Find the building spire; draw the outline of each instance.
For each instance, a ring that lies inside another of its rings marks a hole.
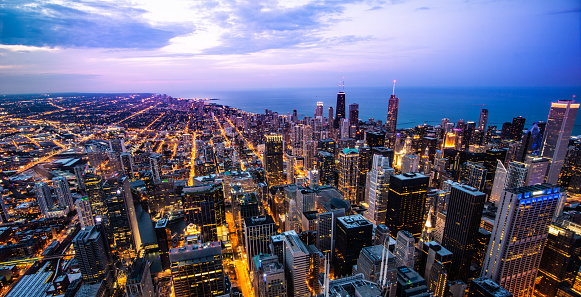
[[[395,95],[395,86],[396,80],[393,80],[393,90],[392,95]]]

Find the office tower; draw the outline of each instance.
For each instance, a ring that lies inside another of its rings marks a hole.
[[[57,177],[53,178],[53,186],[57,195],[58,200],[61,207],[64,208],[68,207],[70,209],[68,210],[73,210],[74,206],[71,192],[69,186],[69,185],[65,177]]]
[[[472,280],[470,284],[470,288],[468,292],[468,297],[511,297],[514,295],[487,277],[481,277]]]
[[[217,226],[222,226],[225,222],[225,215],[223,187],[222,184],[205,184],[196,186],[184,187],[182,191],[184,196],[183,199],[183,206],[185,215],[184,219],[186,224],[192,223],[201,227],[204,240],[209,241],[217,241]]]
[[[540,151],[542,147],[542,142],[543,136],[538,125],[536,121],[531,128],[526,132],[524,137],[522,140],[521,145],[517,154],[515,161],[524,162],[527,155],[532,154],[536,155],[540,155]]]
[[[411,173],[418,172],[419,164],[419,157],[416,155],[404,155],[402,159],[401,172],[405,174],[406,173]]]
[[[431,291],[435,293],[435,296],[444,296],[444,292],[446,291],[447,283],[450,265],[452,264],[452,253],[433,240],[422,244],[419,253],[416,265],[416,269],[419,274],[424,276],[426,284]]]
[[[325,289],[327,295],[323,294],[325,296],[357,296],[374,297],[378,297],[387,296],[383,294],[388,293],[390,297],[395,297],[395,295],[387,292],[383,292],[381,287],[378,284],[370,282],[364,279],[363,275],[359,274],[358,275],[350,276],[349,277],[330,279],[328,277],[326,281],[328,289]]]
[[[462,165],[461,180],[467,184],[471,186],[476,188],[481,191],[484,190],[485,185],[488,171],[484,165],[480,163],[476,163],[468,161]]]
[[[125,146],[124,139],[120,138],[116,138],[109,141],[110,149],[115,152],[118,153],[122,153],[126,152],[126,148]]]
[[[323,102],[319,102],[321,101],[317,102],[316,109],[314,114],[315,118],[319,116],[323,117]]]
[[[252,259],[254,270],[254,289],[256,297],[287,297],[287,292],[285,274],[283,263],[280,263],[277,256],[268,254],[261,254],[256,256]]]
[[[134,166],[133,155],[129,152],[125,152],[127,153],[121,153],[119,157],[120,157],[120,161],[123,173],[133,179],[135,175],[134,174]]]
[[[85,283],[92,284],[98,283],[109,278],[111,259],[108,250],[105,236],[103,232],[102,226],[87,226],[82,229],[73,240],[73,245],[75,252],[75,257],[79,265],[83,280]]]
[[[333,113],[334,115],[333,107],[329,107],[328,112],[328,124],[331,129],[335,128],[334,127],[334,118]]]
[[[513,121],[511,125],[511,139],[515,140],[516,141],[521,141],[526,119],[521,116],[515,118],[513,118]]]
[[[357,193],[357,186],[359,175],[358,165],[359,161],[359,155],[357,149],[344,149],[339,153],[338,174],[339,172],[338,189],[343,195],[343,197],[353,203],[356,203]]]
[[[353,265],[357,265],[357,258],[358,258],[362,248],[372,245],[372,239],[373,225],[361,215],[351,215],[337,218],[337,228],[335,236],[334,263],[334,275],[337,276],[351,275],[353,269]]]
[[[37,182],[34,187],[34,191],[36,196],[36,200],[39,206],[41,213],[46,217],[50,216],[49,215],[49,211],[52,209],[53,205],[53,201],[50,190],[48,186],[45,182]]]
[[[337,231],[337,218],[345,216],[345,208],[340,208],[336,209],[331,209],[330,211],[323,213],[317,213],[318,219],[317,230],[316,247],[329,259],[333,259],[334,253],[336,233]]]
[[[284,250],[285,272],[287,283],[288,297],[299,296],[304,297],[311,296],[308,286],[308,282],[310,266],[309,251],[307,247],[300,239],[296,232],[293,231],[283,232],[284,238]]]
[[[388,198],[390,177],[392,176],[394,172],[393,168],[389,167],[389,158],[378,155],[373,155],[373,165],[371,170],[367,174],[368,181],[366,184],[367,187],[366,196],[368,200],[369,207],[364,216],[371,222],[376,225],[379,225],[384,223],[386,219],[387,204]]]
[[[107,223],[106,220],[107,213],[105,201],[105,194],[103,188],[103,182],[100,176],[93,173],[87,173],[84,175],[85,183],[85,190],[91,206],[91,210],[94,217],[95,222]]]
[[[270,215],[264,215],[262,216],[257,216],[244,219],[244,234],[245,248],[249,259],[251,259],[255,256],[261,253],[269,253],[269,245],[271,236],[275,235],[277,230],[276,224]]]
[[[534,156],[526,156],[524,163],[526,164],[527,170],[526,179],[524,185],[528,186],[531,185],[539,184],[543,183],[547,172],[551,162],[551,160],[547,158]]]
[[[557,291],[558,286],[564,282],[571,286],[576,282],[575,279],[581,263],[581,225],[565,220],[560,219],[549,226],[547,242],[543,252],[535,285],[535,294],[541,296],[554,297]]]
[[[225,274],[223,268],[221,245],[219,241],[212,241],[201,244],[186,245],[183,247],[170,249],[171,273],[175,295],[187,297],[200,296],[219,296],[225,294]]]
[[[559,184],[569,192],[575,194],[581,193],[581,143],[576,143],[568,147],[567,154],[559,178]]]
[[[386,126],[386,138],[388,142],[387,148],[388,147],[392,149],[395,141],[397,123],[399,104],[399,98],[397,98],[395,94],[392,94],[389,99],[388,104],[388,110],[386,123],[385,128]]]
[[[87,197],[84,197],[84,198],[76,200],[75,203],[75,208],[77,211],[78,216],[81,227],[91,226],[95,224],[94,217],[92,213],[90,202]]]
[[[483,109],[485,108],[481,109],[478,125],[478,130],[482,131],[486,131],[487,124],[488,120],[488,109]]]
[[[345,94],[343,91],[339,91],[337,95],[336,111],[335,109],[336,115],[334,119],[335,121],[335,129],[339,128],[340,121],[341,119],[345,119],[346,108],[345,103]]]
[[[379,131],[367,131],[366,134],[366,141],[367,145],[371,148],[380,147],[385,147],[385,140],[386,136],[385,132]]]
[[[156,239],[158,244],[162,269],[165,270],[170,269],[169,250],[173,247],[171,231],[168,225],[168,219],[162,218],[156,223],[155,228]]]
[[[83,166],[75,166],[74,169],[75,178],[78,186],[80,189],[85,190],[85,182],[84,177],[85,167]]]
[[[128,274],[126,283],[125,287],[126,297],[154,297],[155,294],[150,271],[151,262],[142,258],[136,258],[131,266],[130,273]]]
[[[317,148],[316,142],[314,141],[307,141],[305,142],[304,142],[302,150],[304,159],[304,166],[305,170],[310,170],[314,168],[315,162],[315,156]]]
[[[384,245],[389,246],[390,244],[390,238],[391,240],[389,229],[385,224],[380,224],[376,226],[375,231],[375,235],[373,243],[373,245]]]
[[[376,283],[380,283],[381,279],[389,287],[395,287],[397,278],[396,263],[395,256],[383,245],[373,245],[362,249],[357,261],[357,267],[356,274],[360,273],[364,275],[364,279]]]
[[[264,155],[264,160],[266,175],[266,179],[269,185],[269,186],[273,186],[280,185],[284,184],[283,171],[283,139],[281,134],[277,134],[275,135],[265,135],[266,139]]]
[[[394,157],[395,154],[393,149],[391,149],[384,147],[373,147],[371,150],[371,154],[374,155],[381,155],[381,156],[389,158],[389,166],[392,167],[393,167],[393,163]]]
[[[334,177],[335,173],[335,160],[333,155],[325,151],[318,151],[316,159],[317,164],[317,168],[319,172],[320,176],[320,181],[321,185],[335,185],[335,179]]]
[[[559,188],[548,184],[505,189],[501,196],[492,234],[481,275],[491,279],[518,297],[531,295],[548,233],[548,227],[560,202],[561,196]]]
[[[316,195],[315,191],[310,188],[308,188],[298,187],[296,195],[297,209],[300,213],[314,211],[316,210]]]
[[[349,105],[349,126],[354,127],[358,127],[359,121],[359,104],[354,103]]]
[[[336,152],[336,148],[337,144],[336,144],[335,140],[331,139],[321,139],[323,140],[319,140],[317,146],[318,144],[317,150],[320,151],[324,151],[329,153],[334,156],[335,156]]]
[[[424,278],[418,273],[409,267],[397,267],[397,285],[396,296],[401,297],[405,297],[420,296],[424,297],[430,296],[429,291]]]
[[[136,218],[130,186],[127,180],[127,185],[123,187],[124,181],[118,178],[114,177],[108,179],[104,185],[105,193],[105,200],[107,211],[107,218],[110,236],[110,244],[112,244],[112,251],[117,254],[122,255],[126,258],[131,258],[131,254],[138,249],[141,244]],[[133,229],[137,232],[137,237],[132,233]],[[130,215],[134,221],[132,225]],[[123,179],[128,179],[124,175]],[[133,214],[129,215],[132,210]]]
[[[503,190],[512,188],[521,187],[525,185],[528,170],[526,164],[518,162],[511,162],[508,164],[508,168],[505,168],[503,164],[498,160],[497,166],[492,189],[490,197],[490,202],[494,202],[496,206],[497,205]]]
[[[163,155],[156,153],[152,153],[149,158],[149,162],[151,173],[152,171],[154,183],[156,182],[160,182],[161,180],[162,170],[161,170],[163,159]]]
[[[486,199],[486,194],[479,192],[476,188],[466,185],[455,185],[451,189],[444,231],[443,234],[442,246],[449,250],[453,254],[452,259],[452,263],[448,270],[452,280],[460,279],[466,282],[468,282],[471,263],[471,254],[475,252],[475,245],[479,230],[483,210]]]
[[[8,223],[10,219],[10,216],[6,207],[3,193],[4,191],[3,187],[0,184],[0,205],[1,209],[0,214],[0,223]]]
[[[542,156],[551,159],[551,165],[547,175],[546,182],[550,184],[556,184],[562,167],[563,165],[568,145],[579,107],[580,104],[573,101],[565,100],[561,100],[552,103],[544,134],[544,140],[542,152]]]
[[[297,110],[295,109],[293,109],[293,113],[291,119],[292,122],[296,122],[298,121]]]
[[[417,239],[419,239],[425,223],[424,213],[429,177],[418,173],[408,173],[404,174],[396,175],[390,177],[390,182],[385,225],[389,228],[392,235],[398,234],[399,231],[408,231]]]
[[[308,186],[312,188],[319,186],[320,182],[319,184],[320,177],[319,174],[319,170],[313,169],[315,170],[309,170],[307,173],[308,182]]]
[[[341,119],[340,122],[340,139],[346,139],[350,138],[350,135],[349,130],[350,132],[349,120],[347,119]]]
[[[398,231],[396,239],[395,254],[397,266],[400,267],[400,266],[413,267],[415,262],[415,239],[411,233],[407,231]]]

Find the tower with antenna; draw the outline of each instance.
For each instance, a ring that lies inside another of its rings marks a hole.
[[[343,80],[341,81],[340,82],[340,87],[339,91],[337,95],[336,114],[334,121],[335,121],[334,125],[335,129],[338,129],[340,124],[341,120],[346,118],[345,94],[344,89],[344,80]]]
[[[392,94],[389,99],[388,104],[388,108],[386,124],[386,143],[385,145],[389,148],[394,149],[395,145],[397,121],[399,105],[399,98],[396,97],[395,92],[395,86],[396,80],[393,80],[393,85]]]

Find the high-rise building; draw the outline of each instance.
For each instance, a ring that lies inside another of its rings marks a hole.
[[[149,158],[149,162],[151,173],[152,171],[154,183],[159,182],[161,181],[162,171],[161,169],[163,160],[163,155],[156,153],[152,153]]]
[[[244,219],[244,234],[245,248],[249,259],[251,259],[255,256],[261,253],[268,253],[271,236],[275,235],[277,230],[276,224],[270,215],[264,215],[262,216],[257,216]]]
[[[383,280],[387,288],[393,288],[393,292],[394,294],[397,281],[397,269],[395,257],[384,245],[373,245],[362,249],[357,262],[357,269],[356,274],[360,273],[364,275],[364,279],[375,283],[379,283]]]
[[[400,231],[397,233],[395,251],[396,262],[398,267],[403,266],[410,267],[410,268],[414,266],[416,256],[415,251],[415,240],[413,236],[410,232],[406,231]]]
[[[469,185],[476,188],[482,192],[486,183],[487,173],[488,173],[487,169],[484,165],[480,163],[476,163],[468,161],[469,162],[464,163],[462,169],[461,180],[465,182]]]
[[[340,130],[340,139],[346,139],[350,138],[350,129],[349,120],[347,119],[341,119],[339,128]]]
[[[106,237],[103,233],[102,226],[87,226],[82,229],[73,240],[73,245],[75,252],[75,257],[79,265],[84,283],[93,284],[105,281],[110,277],[110,265],[112,261],[108,248]]]
[[[106,189],[113,189],[106,192],[105,200],[107,211],[107,219],[110,229],[109,231],[111,240],[110,243],[112,245],[111,250],[115,253],[129,259],[136,250],[140,247],[141,243],[131,191],[128,178],[124,176],[121,178],[117,176],[108,179],[105,184]],[[123,182],[126,178],[128,183]],[[133,234],[134,229],[137,234]]]
[[[513,139],[516,141],[521,141],[526,119],[521,116],[513,118],[513,120],[511,126],[511,139]]]
[[[155,228],[155,232],[159,250],[160,257],[162,268],[164,271],[170,268],[169,251],[173,246],[171,232],[168,225],[168,218],[162,218],[156,223]]]
[[[486,129],[488,121],[488,109],[486,109],[482,108],[480,113],[478,125],[478,130],[482,131],[486,131]]]
[[[332,105],[328,110],[328,124],[331,129],[334,128],[334,117],[333,115],[334,113]]]
[[[388,199],[390,178],[394,172],[393,168],[389,167],[389,158],[378,155],[374,155],[372,169],[367,173],[366,192],[367,201],[369,206],[368,210],[364,214],[367,219],[375,225],[379,225],[384,223],[386,219],[387,203]]]
[[[487,277],[481,277],[475,279],[471,281],[470,286],[467,297],[511,297],[514,295]]]
[[[103,187],[103,182],[102,178],[94,173],[86,173],[84,176],[86,193],[89,200],[91,206],[91,210],[94,217],[94,222],[107,225],[107,210],[105,200],[105,195]]]
[[[367,131],[366,134],[366,141],[367,145],[371,148],[380,147],[385,147],[385,140],[386,136],[385,132],[379,131]]]
[[[411,173],[418,172],[419,166],[419,157],[416,155],[404,155],[402,159],[401,172],[405,174],[406,173]]]
[[[285,274],[283,263],[280,263],[277,256],[268,254],[258,254],[253,259],[254,281],[253,285],[256,297],[287,297],[287,292]]]
[[[86,196],[82,198],[75,201],[75,209],[77,210],[79,221],[81,225],[81,227],[91,226],[95,224],[94,217],[92,213],[90,202]]]
[[[419,296],[423,297],[431,296],[428,288],[424,278],[416,271],[409,267],[397,267],[397,287],[396,296],[401,297],[406,297]]]
[[[562,283],[566,283],[572,287],[575,282],[575,278],[578,272],[581,261],[581,225],[568,221],[559,219],[549,226],[548,239],[544,249],[535,284],[535,295],[542,296],[553,297],[557,294],[557,289]]]
[[[320,181],[321,185],[335,185],[335,162],[334,155],[328,152],[324,151],[318,151],[316,158],[317,166],[320,176]]]
[[[345,119],[346,115],[345,96],[345,92],[341,91],[337,93],[336,113],[336,115],[334,119],[335,121],[335,129],[339,128],[340,121],[341,119]]]
[[[525,157],[525,161],[524,162],[527,168],[526,179],[524,185],[528,186],[530,185],[534,185],[543,183],[547,172],[550,165],[551,161],[550,159],[538,156],[529,156],[531,155]]]
[[[142,258],[136,258],[131,267],[130,273],[128,274],[126,283],[125,287],[126,297],[154,297],[155,293],[152,281],[151,274],[150,270],[151,262]]]
[[[280,185],[284,184],[283,165],[283,140],[282,135],[278,134],[274,135],[265,135],[266,139],[264,155],[264,161],[266,174],[266,178],[269,186],[273,186]]]
[[[348,200],[353,203],[357,201],[357,189],[359,174],[358,164],[359,162],[359,152],[355,149],[344,149],[339,153],[338,174],[339,172],[338,189],[344,196],[344,198]]]
[[[510,162],[507,169],[498,159],[497,166],[491,193],[490,198],[490,202],[494,202],[497,206],[503,190],[512,188],[521,187],[525,185],[528,170],[526,164],[518,162]]]
[[[319,116],[323,117],[323,102],[319,101],[318,103],[317,101],[316,109],[314,114],[315,118]]]
[[[225,275],[223,267],[221,243],[217,241],[211,241],[201,244],[186,245],[183,247],[170,249],[171,273],[175,295],[187,297],[200,296],[208,297],[213,296],[220,296],[225,294]]]
[[[309,273],[310,269],[310,260],[309,251],[307,247],[300,239],[295,231],[283,232],[284,238],[284,250],[285,272],[287,283],[288,297],[307,297],[311,296],[308,286]]]
[[[122,153],[126,152],[126,148],[125,146],[124,139],[120,138],[116,138],[109,141],[110,149],[115,152],[118,153]]]
[[[315,164],[315,157],[317,146],[315,141],[307,141],[303,143],[303,146],[302,150],[304,159],[304,166],[305,170],[310,170],[314,168]]]
[[[419,274],[424,276],[426,283],[430,290],[435,293],[435,296],[441,297],[445,296],[445,292],[447,288],[447,284],[450,265],[452,264],[452,258],[453,254],[451,252],[433,240],[428,242],[425,242],[421,245],[416,266]]]
[[[497,213],[492,234],[481,275],[491,279],[518,297],[532,295],[535,280],[548,234],[548,227],[561,200],[560,188],[548,184],[506,189],[502,194],[499,201]]]
[[[57,195],[57,198],[61,207],[64,208],[68,207],[70,209],[68,210],[73,210],[74,206],[71,192],[66,178],[64,177],[56,177],[54,178],[53,179],[53,186]]]
[[[526,156],[530,154],[539,155],[542,148],[543,133],[541,131],[540,127],[538,126],[538,122],[535,122],[531,128],[526,132],[521,144],[519,151],[516,156],[515,161],[521,162],[525,162]]]
[[[129,152],[124,152],[126,153],[121,153],[119,156],[122,169],[125,175],[129,176],[132,180],[134,177],[134,164],[133,155]]]
[[[349,105],[349,126],[354,127],[358,127],[359,121],[359,104],[354,103]]]
[[[334,254],[334,246],[335,242],[337,226],[337,218],[345,216],[345,208],[340,208],[336,209],[332,209],[328,212],[316,214],[318,215],[317,231],[316,246],[327,258],[332,259]]]
[[[389,99],[388,104],[388,110],[386,124],[386,138],[389,142],[386,146],[393,149],[394,148],[396,132],[398,114],[399,104],[399,98],[397,98],[395,94],[392,94]]]
[[[395,175],[390,177],[389,196],[387,205],[386,220],[385,224],[390,230],[392,236],[403,230],[408,231],[417,239],[419,239],[426,221],[424,217],[427,190],[429,181],[429,177],[418,173],[407,173],[405,174]]]
[[[53,206],[53,201],[50,190],[48,186],[45,182],[37,182],[34,187],[34,191],[36,196],[36,200],[39,206],[41,213],[47,217],[48,217],[49,213]]]
[[[561,100],[552,103],[544,135],[544,140],[542,152],[542,156],[551,159],[551,165],[547,175],[546,182],[552,184],[556,184],[561,170],[563,166],[570,138],[580,104],[569,100]]]
[[[372,239],[373,225],[361,215],[351,215],[337,218],[337,228],[335,236],[334,265],[334,274],[337,276],[351,275],[353,269],[353,265],[357,265],[357,258],[358,258],[362,248],[372,245]]]
[[[443,235],[442,246],[452,252],[452,263],[448,270],[452,280],[461,279],[466,282],[468,281],[471,264],[471,254],[476,248],[475,244],[479,230],[483,210],[486,199],[486,194],[479,192],[476,188],[465,185],[455,185],[451,189],[445,225]]]
[[[202,185],[184,187],[182,191],[184,195],[183,202],[183,206],[185,214],[185,220],[186,224],[192,223],[201,227],[203,237],[205,241],[217,241],[217,226],[222,226],[225,222],[225,212],[223,188],[222,184],[204,184]]]

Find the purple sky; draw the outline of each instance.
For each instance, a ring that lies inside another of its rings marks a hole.
[[[360,1],[194,1],[176,0],[152,1],[6,0],[0,7],[0,93],[63,92],[160,92],[169,94],[187,91],[279,87],[314,87],[335,86],[342,77],[352,86],[384,86],[396,79],[401,86],[581,86],[581,9],[579,0],[528,0],[468,1],[446,0],[414,1],[397,0],[385,1],[366,0]]]

